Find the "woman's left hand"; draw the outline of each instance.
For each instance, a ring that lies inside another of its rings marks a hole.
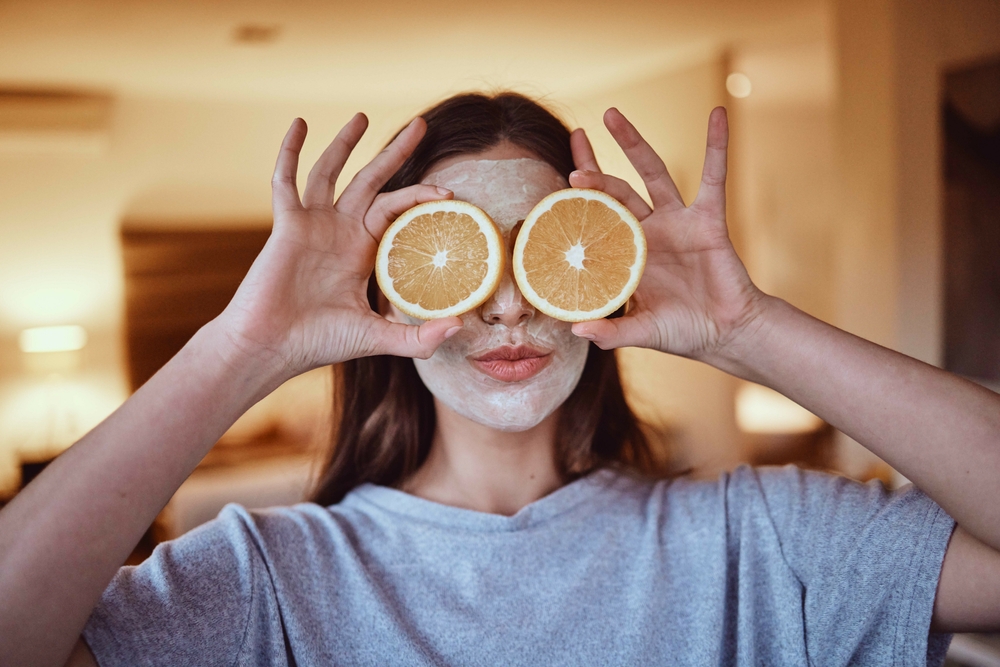
[[[702,182],[696,200],[687,208],[658,156],[621,114],[612,108],[605,116],[605,123],[643,179],[655,207],[651,209],[626,182],[600,173],[585,135],[578,129],[571,138],[577,170],[570,177],[571,186],[599,189],[622,201],[642,222],[649,250],[645,272],[633,299],[633,307],[624,317],[573,324],[573,331],[606,349],[637,345],[698,359],[781,392],[857,441],[897,469],[958,522],[941,566],[931,624],[934,632],[979,632],[1000,629],[1000,490],[1000,398],[988,389],[820,322],[784,302],[765,295],[754,286],[728,237],[725,219],[725,185],[728,132],[725,111],[719,107],[711,113]]]
[[[577,170],[570,175],[571,186],[601,190],[625,204],[642,223],[649,248],[645,270],[626,316],[574,324],[572,331],[605,349],[634,346],[650,348],[682,356],[707,360],[730,346],[759,323],[764,295],[751,281],[727,234],[725,189],[728,124],[725,109],[720,107],[710,114],[706,155],[699,193],[692,204],[686,207],[662,160],[618,109],[609,109],[604,118],[607,127],[641,177],[653,202],[653,209],[624,181],[600,172],[589,142],[581,129],[574,132],[571,141]]]

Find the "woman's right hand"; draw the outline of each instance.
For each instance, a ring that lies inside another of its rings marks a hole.
[[[301,198],[296,184],[297,160],[307,132],[305,122],[296,118],[282,142],[272,182],[274,223],[272,234],[232,300],[213,325],[220,327],[239,355],[263,356],[289,377],[316,367],[375,354],[426,358],[463,324],[457,317],[428,321],[419,326],[391,323],[372,310],[367,299],[367,287],[380,238],[390,223],[404,211],[421,202],[451,198],[452,192],[425,184],[378,195],[380,189],[411,153],[427,129],[422,119],[416,118],[394,141],[356,175],[334,203],[335,183],[346,162],[368,125],[365,116],[359,113],[348,122],[314,165]]]

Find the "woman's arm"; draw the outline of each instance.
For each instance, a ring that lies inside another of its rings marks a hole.
[[[954,375],[827,325],[778,299],[766,297],[751,330],[703,360],[732,374],[776,389],[859,442],[892,465],[943,507],[966,531],[996,549],[1000,549],[1000,395]]]
[[[909,478],[959,523],[945,557],[933,615],[934,628],[939,631],[988,631],[1000,628],[1000,396],[966,380],[823,323],[780,300],[768,297],[762,301],[762,312],[744,337],[704,360],[722,369],[780,391],[867,447]]]
[[[625,203],[642,221],[650,249],[646,270],[627,317],[576,324],[572,330],[602,347],[641,346],[702,360],[730,373],[777,389],[872,450],[917,484],[959,523],[944,562],[935,612],[935,627],[943,630],[1000,628],[1000,396],[975,384],[832,327],[755,288],[729,240],[725,219],[725,192],[728,128],[723,108],[712,111],[702,183],[695,201],[686,207],[661,160],[624,117],[613,108],[604,116],[607,126],[645,182],[654,206],[650,207],[623,181],[600,173],[584,135],[578,131],[573,138],[574,155],[581,170],[571,175],[571,185],[602,189]]]
[[[223,432],[276,382],[279,376],[267,363],[227,353],[217,327],[210,324],[202,330],[122,407],[51,464],[0,513],[0,594],[4,601],[0,615],[0,654],[5,655],[4,664],[61,664],[76,641],[97,599],[155,517]]]
[[[0,653],[4,665],[62,665],[73,650],[73,660],[85,660],[89,652],[77,641],[89,615],[109,581],[162,507],[220,436],[249,407],[287,379],[315,367],[371,354],[427,357],[462,321],[450,317],[414,326],[390,323],[372,311],[365,296],[379,238],[394,217],[417,203],[450,196],[449,192],[429,186],[415,186],[379,196],[378,192],[423,136],[424,124],[417,119],[352,180],[336,203],[332,199],[336,179],[368,123],[360,113],[344,128],[314,166],[301,199],[294,179],[306,129],[301,119],[294,122],[281,147],[273,181],[274,226],[270,238],[224,313],[200,330],[182,350],[118,410],[44,470],[0,514]]]

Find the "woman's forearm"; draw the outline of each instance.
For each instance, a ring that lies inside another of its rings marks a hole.
[[[280,382],[280,369],[262,359],[244,359],[215,324],[209,324],[119,409],[56,460],[0,513],[0,652],[6,664],[60,664],[67,658],[100,594],[163,506],[225,430],[247,409]]]
[[[1000,396],[957,376],[852,335],[813,318],[778,299],[767,297],[758,326],[724,356],[706,361],[740,377],[772,387],[807,408],[887,461],[941,505],[964,529],[995,549],[1000,547]]]

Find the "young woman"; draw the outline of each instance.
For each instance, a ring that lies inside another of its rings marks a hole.
[[[940,664],[950,631],[1000,629],[1000,397],[971,383],[828,326],[755,288],[728,240],[725,219],[727,120],[722,108],[711,113],[703,180],[696,201],[686,207],[660,159],[619,111],[609,109],[604,122],[646,183],[652,208],[623,181],[601,173],[583,131],[571,132],[535,102],[507,94],[453,97],[412,122],[333,201],[334,183],[367,124],[360,114],[349,122],[317,162],[300,197],[295,175],[306,124],[296,119],[282,144],[274,174],[274,232],[229,307],[116,412],[58,459],[0,513],[0,649],[3,665],[118,664],[747,664]],[[417,323],[381,301],[370,279],[378,238],[395,217],[416,203],[455,196],[484,207],[510,237],[534,202],[567,184],[613,194],[642,220],[650,248],[646,271],[627,316],[569,326],[541,315],[522,299],[509,275],[485,305],[458,318]],[[899,492],[794,469],[739,469],[711,483],[649,479],[657,464],[622,396],[612,349],[632,344],[690,357],[779,390],[867,446],[917,484]],[[339,432],[314,503],[256,513],[229,505],[216,520],[160,548],[139,568],[118,567],[167,500],[222,433],[253,403],[298,372],[341,363]]]

